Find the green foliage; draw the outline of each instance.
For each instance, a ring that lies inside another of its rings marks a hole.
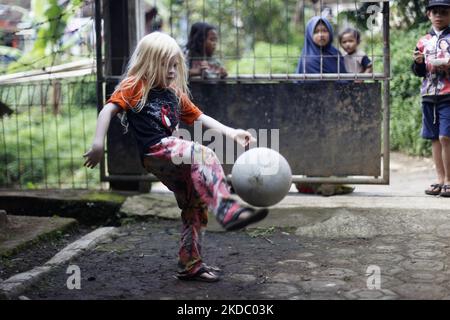
[[[264,238],[272,235],[275,231],[275,227],[271,227],[265,228],[257,227],[259,228],[254,228],[247,232],[250,237],[255,238],[260,237]]]
[[[36,69],[41,67],[48,66],[70,61],[71,59],[69,55],[63,54],[70,46],[61,44],[60,39],[64,36],[64,31],[70,18],[74,16],[77,8],[81,7],[83,0],[71,0],[64,6],[59,5],[57,0],[32,0],[32,10],[34,14],[34,20],[31,22],[37,25],[36,39],[32,50],[23,55],[17,62],[12,63],[8,65],[7,73],[13,73],[26,70]]]
[[[391,17],[394,17],[395,22],[393,23],[398,27],[407,29],[410,28],[415,28],[428,21],[425,8],[427,1],[421,0],[396,0],[391,7]],[[380,2],[375,1],[373,2],[368,2],[360,3],[355,10],[352,10],[340,13],[340,17],[344,17],[353,24],[360,30],[367,30],[367,22],[373,11],[370,6],[381,6]]]
[[[243,55],[242,59],[235,59],[226,61],[225,65],[229,73],[249,74],[280,73],[294,73],[298,62],[298,58],[300,54],[300,45],[295,46],[281,45],[274,45],[264,42],[257,42],[255,46],[254,51],[250,51]]]
[[[424,35],[429,27],[426,23],[418,26],[417,28],[408,30],[393,30],[391,38],[391,46],[392,68],[391,91],[391,149],[403,151],[415,155],[429,155],[431,151],[430,146],[430,142],[425,140],[420,137],[421,122],[422,115],[421,110],[421,101],[420,92],[421,78],[415,76],[411,71],[412,57],[412,53],[420,36]]]
[[[99,202],[100,201],[114,202],[118,203],[122,203],[126,200],[126,196],[109,192],[92,192],[87,195],[81,197],[82,200]]]
[[[10,117],[6,116],[1,119],[1,129],[3,134],[0,140],[0,186],[19,187],[32,189],[46,186],[53,187],[69,187],[82,188],[99,183],[98,170],[89,170],[83,167],[84,160],[82,156],[86,150],[94,134],[97,112],[95,105],[91,103],[93,99],[92,94],[95,90],[95,83],[86,84],[74,83],[76,84],[61,87],[61,98],[58,109],[46,99],[53,96],[53,92],[43,92],[26,87],[3,93],[3,101],[10,105],[14,112]],[[1,91],[9,89],[4,86]],[[40,101],[45,101],[42,106]]]
[[[403,22],[403,26],[407,28],[415,28],[428,21],[426,14],[426,9],[425,9],[427,1],[419,0],[397,0],[396,4],[393,8],[393,15],[401,18],[399,20]]]
[[[303,34],[303,25],[297,25],[293,19],[297,4],[297,0],[220,0],[195,0],[191,1],[169,0],[163,0],[158,5],[165,21],[170,21],[171,17],[175,21],[184,19],[178,17],[186,17],[190,25],[199,21],[205,21],[217,27],[220,33],[220,48],[222,56],[238,58],[253,48],[259,42],[265,42],[277,45],[284,45],[291,42],[299,34]],[[185,30],[185,23],[172,23],[171,32],[182,37],[181,41],[186,41],[189,30]]]

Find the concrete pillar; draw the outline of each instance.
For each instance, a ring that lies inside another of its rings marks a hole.
[[[128,61],[138,41],[144,34],[145,26],[144,19],[143,0],[103,0],[104,33],[105,45],[105,94],[106,100],[112,94],[118,82],[118,78],[125,72]],[[137,147],[133,137],[131,133],[124,134],[124,129],[121,125],[119,120],[116,116],[111,122],[107,138],[107,176],[119,175],[121,176],[146,174],[140,162]],[[117,190],[137,190],[143,192],[148,192],[151,186],[150,182],[144,181],[121,181],[109,180],[111,188]]]

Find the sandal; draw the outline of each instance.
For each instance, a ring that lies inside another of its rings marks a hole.
[[[334,184],[322,184],[319,188],[318,193],[319,193],[323,196],[343,195],[352,193],[355,189],[354,187],[346,186],[348,185]]]
[[[207,270],[211,272],[215,272],[219,273],[223,271],[222,269],[216,266],[212,266],[205,264],[204,265],[204,266]]]
[[[442,192],[441,190],[440,196],[445,197],[450,197],[450,185],[443,185],[442,188]]]
[[[434,184],[430,185],[431,189],[429,189],[425,190],[425,194],[430,195],[436,196],[437,195],[442,195],[441,191],[443,187],[443,185],[439,184]]]
[[[268,214],[268,209],[264,208],[256,210],[248,207],[245,207],[240,209],[236,212],[231,220],[222,226],[228,231],[232,231],[237,230],[244,228],[250,224],[258,222],[265,218]],[[244,212],[251,212],[247,219],[239,219],[240,215]]]
[[[202,263],[203,267],[212,272],[218,272],[218,273],[223,271],[222,269],[216,266],[212,266],[205,264],[207,263]],[[182,261],[178,261],[178,268],[180,269],[179,273],[181,273],[185,272],[185,267],[183,263],[180,262]]]
[[[320,186],[320,184],[306,183],[296,183],[295,186],[299,193],[306,194],[317,194]]]
[[[178,273],[177,277],[179,280],[190,281],[212,282],[216,282],[220,280],[220,277],[211,271],[207,268],[203,266],[198,270],[198,271],[192,274],[186,272],[182,272]],[[205,276],[208,275],[210,276]]]

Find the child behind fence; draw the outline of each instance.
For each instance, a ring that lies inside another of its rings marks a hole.
[[[341,32],[339,36],[339,42],[341,46],[345,52],[344,57],[345,66],[348,73],[372,73],[373,71],[372,62],[366,54],[366,53],[359,48],[361,41],[361,36],[359,31],[353,28],[347,28]]]
[[[189,76],[193,77],[196,76],[200,76],[207,79],[216,78],[226,78],[227,73],[221,62],[214,55],[216,50],[218,39],[217,31],[215,27],[207,23],[201,22],[197,22],[192,25],[187,45],[186,47],[189,71]]]

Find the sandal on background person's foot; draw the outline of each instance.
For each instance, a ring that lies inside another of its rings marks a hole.
[[[220,280],[220,277],[214,273],[203,266],[198,270],[198,271],[192,274],[184,271],[177,274],[177,278],[180,280],[187,281],[191,281],[212,282],[216,282]]]
[[[321,184],[315,183],[296,183],[295,186],[299,193],[306,194],[317,194]]]
[[[355,188],[350,186],[338,184],[322,184],[319,189],[319,193],[323,196],[326,196],[341,195],[353,193],[355,189]]]
[[[425,194],[430,195],[436,196],[437,195],[442,195],[441,192],[443,185],[437,183],[435,184],[430,185],[430,188],[425,190]]]
[[[231,231],[238,230],[244,228],[249,225],[260,221],[266,217],[269,212],[267,208],[255,209],[249,207],[245,207],[240,209],[236,212],[231,220],[223,224],[223,226],[227,231]],[[244,218],[240,217],[244,212],[250,213],[248,217]]]
[[[450,185],[443,185],[441,190],[440,195],[442,197],[450,197]]]

